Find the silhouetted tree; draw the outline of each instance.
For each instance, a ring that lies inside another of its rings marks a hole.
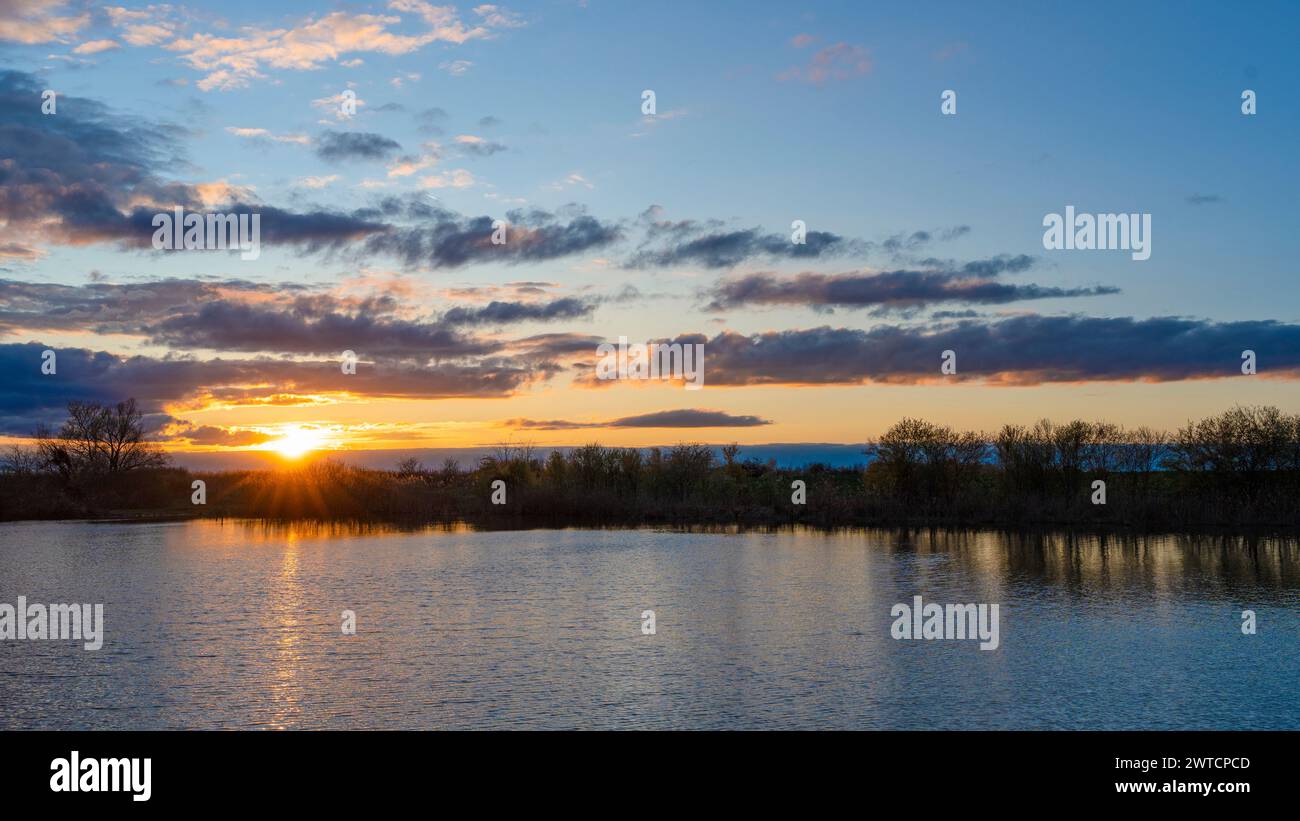
[[[141,412],[133,398],[110,406],[92,402],[73,401],[68,404],[68,418],[55,435],[41,426],[35,433],[38,451],[43,465],[69,480],[88,474],[115,474],[147,468],[165,467],[169,458],[156,444],[146,442]]]

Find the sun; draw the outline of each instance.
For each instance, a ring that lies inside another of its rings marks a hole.
[[[320,431],[299,426],[293,426],[285,429],[281,437],[267,443],[267,449],[274,450],[287,459],[296,459],[318,448],[322,442],[322,435]]]

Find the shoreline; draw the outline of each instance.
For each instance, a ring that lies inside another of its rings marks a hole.
[[[1154,527],[1108,522],[902,521],[827,522],[799,520],[738,521],[685,519],[565,520],[542,516],[421,518],[400,517],[374,518],[297,516],[271,517],[242,513],[211,514],[172,512],[124,512],[80,517],[0,519],[0,525],[37,523],[146,524],[197,521],[254,523],[276,527],[310,526],[402,531],[466,528],[478,532],[517,532],[543,530],[638,531],[644,530],[692,533],[753,533],[804,530],[827,533],[854,531],[1006,533],[1037,534],[1062,533],[1103,536],[1144,537],[1176,537],[1180,536],[1266,538],[1300,541],[1300,528],[1285,524],[1222,525],[1210,524],[1188,527]]]

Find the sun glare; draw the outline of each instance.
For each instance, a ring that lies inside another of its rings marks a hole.
[[[321,445],[322,440],[321,431],[299,427],[292,427],[285,430],[282,436],[268,443],[267,448],[276,451],[282,456],[289,459],[296,459],[316,449]]]

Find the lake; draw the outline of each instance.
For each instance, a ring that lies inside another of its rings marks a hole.
[[[1231,537],[1114,537],[926,531],[683,532],[658,529],[477,531],[465,527],[409,529],[227,521],[147,523],[27,522],[0,524],[0,603],[103,603],[104,646],[88,652],[79,641],[0,640],[0,729],[306,728],[437,728],[1300,729],[1300,545],[1293,541]],[[999,647],[982,651],[977,640],[895,640],[891,609],[918,595],[927,602],[999,604]],[[1244,635],[1242,610],[1254,610],[1256,633]],[[344,610],[355,612],[355,636],[341,631]],[[645,610],[654,610],[654,634],[642,633]]]

